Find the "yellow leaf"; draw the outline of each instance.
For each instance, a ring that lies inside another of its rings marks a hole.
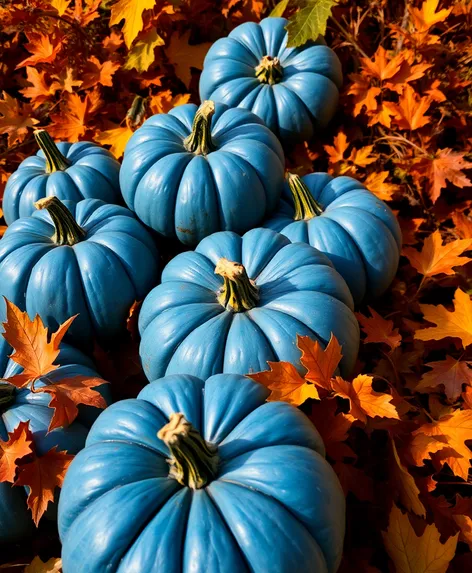
[[[30,564],[24,569],[24,573],[60,573],[62,570],[62,559],[58,558],[50,558],[47,562],[43,562],[37,555]]]
[[[390,519],[387,532],[383,534],[386,549],[395,566],[396,573],[446,573],[450,562],[454,556],[457,544],[459,533],[447,540],[445,544],[440,544],[440,533],[434,524],[427,525],[422,535],[418,537],[410,523],[407,514],[402,514],[399,508],[394,505],[390,514]]]
[[[399,191],[400,187],[398,185],[386,182],[386,178],[391,174],[387,171],[382,171],[377,173],[371,173],[367,178],[364,183],[367,189],[368,189],[381,200],[387,201],[391,200],[394,193]]]
[[[109,23],[110,27],[119,24],[124,18],[125,22],[122,30],[126,46],[129,48],[138,34],[142,30],[143,24],[142,14],[145,10],[152,9],[157,1],[155,0],[119,0],[111,7],[111,15]]]
[[[110,151],[116,158],[120,158],[123,154],[127,143],[133,133],[132,129],[126,125],[123,127],[118,126],[109,130],[103,131],[94,137],[94,140],[103,145],[111,145]]]
[[[62,16],[65,12],[70,4],[71,0],[50,0],[50,2],[51,6],[55,8],[60,16]]]
[[[154,51],[155,47],[164,45],[164,41],[161,36],[157,33],[156,28],[153,27],[137,41],[130,51],[126,62],[123,68],[129,70],[134,68],[139,72],[147,71],[148,69],[154,61]]]
[[[175,31],[172,36],[168,47],[166,53],[170,63],[174,65],[175,73],[188,88],[191,78],[191,68],[202,69],[204,58],[211,44],[209,42],[196,45],[189,45],[190,30],[180,37]]]

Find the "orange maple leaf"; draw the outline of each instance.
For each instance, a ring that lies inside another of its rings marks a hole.
[[[128,125],[121,126],[117,125],[115,127],[98,133],[94,136],[94,140],[103,145],[110,145],[110,152],[118,159],[123,155],[127,143],[134,132]]]
[[[296,406],[303,404],[308,398],[319,399],[319,395],[316,386],[308,382],[303,378],[292,364],[287,362],[268,362],[270,370],[252,374],[248,374],[248,377],[266,386],[271,392],[268,401],[284,401]]]
[[[4,441],[0,440],[0,482],[14,482],[17,469],[17,462],[33,452],[31,446],[33,443],[33,438],[29,426],[29,421],[25,422],[20,422],[13,432],[8,433],[8,440]]]
[[[400,129],[413,130],[419,129],[430,122],[430,118],[425,115],[429,108],[431,103],[428,97],[420,97],[410,85],[406,84],[402,94],[400,95],[398,104],[391,102],[384,102],[383,104],[393,115],[394,120]]]
[[[81,87],[83,90],[100,84],[104,86],[113,86],[113,76],[120,67],[120,63],[107,60],[102,63],[99,59],[94,56],[92,56],[87,60],[85,70],[81,77],[83,83]]]
[[[427,390],[438,386],[443,385],[448,399],[454,401],[461,395],[464,384],[472,385],[472,362],[457,360],[448,355],[445,360],[424,364],[428,367],[432,369],[424,374],[417,386],[413,389],[416,391]]]
[[[389,482],[394,489],[398,499],[406,509],[422,517],[426,517],[426,511],[425,507],[419,498],[420,491],[413,477],[405,467],[400,459],[394,440],[390,439],[391,452],[390,463],[390,469]]]
[[[356,313],[356,317],[361,325],[362,329],[368,336],[364,339],[364,343],[384,343],[391,347],[391,352],[400,345],[402,338],[398,329],[394,329],[394,324],[392,320],[385,319],[369,306],[368,308],[372,316],[370,317],[365,316],[360,313]]]
[[[6,299],[7,321],[3,323],[4,331],[3,336],[14,350],[10,358],[23,367],[23,372],[6,379],[11,384],[19,388],[24,387],[38,378],[49,373],[58,368],[54,363],[60,352],[59,347],[63,338],[75,317],[72,317],[59,326],[58,330],[52,334],[48,341],[48,331],[38,315],[31,321],[26,312],[23,312],[15,305]]]
[[[59,427],[67,427],[74,421],[78,414],[78,404],[83,404],[98,408],[104,409],[107,405],[105,400],[99,392],[92,389],[108,382],[100,378],[83,376],[74,376],[76,377],[66,378],[52,384],[37,389],[37,391],[47,393],[51,395],[51,400],[48,405],[50,408],[54,408],[54,413],[49,425],[48,431],[50,432]]]
[[[32,512],[32,518],[37,526],[49,503],[54,500],[54,492],[57,487],[61,487],[68,467],[74,456],[68,454],[64,451],[58,452],[55,446],[41,457],[36,457],[33,461],[21,465],[18,470],[18,477],[14,485],[19,486],[27,486],[29,491],[27,503]]]
[[[454,226],[454,230],[456,234],[460,237],[464,239],[472,239],[472,218],[471,218],[463,213],[457,212],[452,213],[452,219]]]
[[[367,422],[367,416],[372,417],[380,417],[396,419],[400,419],[397,409],[392,403],[392,395],[381,393],[374,391],[372,387],[373,377],[366,375],[359,375],[351,382],[345,381],[341,377],[337,377],[332,380],[332,385],[335,395],[348,399],[350,402],[350,416],[365,423]]]
[[[171,90],[163,90],[151,96],[149,106],[153,114],[167,113],[175,107],[188,103],[190,99],[191,95],[189,94],[178,94],[175,96],[173,96]]]
[[[416,30],[424,33],[428,32],[431,27],[437,23],[445,21],[451,12],[453,8],[443,9],[438,12],[436,12],[440,0],[426,0],[421,6],[421,8],[416,8],[411,6],[407,6],[412,19],[412,22]]]
[[[68,94],[60,114],[51,114],[52,124],[48,125],[48,131],[54,138],[73,142],[77,141],[86,133],[90,116],[97,110],[100,104],[99,95],[94,95],[94,92],[90,92],[85,97],[83,101],[77,93]]]
[[[344,161],[344,157],[346,152],[350,145],[344,132],[340,131],[334,138],[333,142],[333,146],[327,145],[323,146],[325,150],[329,156],[329,160],[330,164],[335,164]]]
[[[46,35],[34,33],[26,34],[29,42],[23,45],[32,55],[21,62],[16,67],[16,69],[29,65],[35,65],[39,63],[49,63],[54,61],[62,47],[62,38],[54,38],[51,43],[51,35]]]
[[[472,168],[472,163],[464,159],[465,153],[461,152],[455,152],[451,149],[445,148],[438,151],[435,156],[422,158],[413,165],[412,171],[420,177],[426,178],[428,182],[426,189],[433,203],[436,202],[440,195],[442,189],[446,187],[448,181],[457,187],[462,188],[472,185],[472,181],[463,173],[464,170]]]
[[[464,252],[472,248],[472,239],[457,240],[444,244],[442,243],[441,232],[437,230],[425,239],[421,252],[410,247],[403,249],[403,254],[409,259],[411,264],[418,272],[426,277],[433,276],[439,274],[453,275],[455,272],[452,267],[462,266],[472,260],[467,257],[460,257]]]
[[[378,123],[388,128],[392,127],[391,126],[391,120],[395,115],[395,110],[391,106],[392,102],[383,101],[378,107],[375,111],[369,113],[368,125],[372,126]]]
[[[74,70],[67,66],[64,68],[62,68],[58,74],[54,74],[51,76],[54,80],[51,86],[51,89],[63,91],[67,91],[69,93],[73,93],[75,87],[81,87],[83,82],[82,80],[74,79]]]
[[[353,423],[353,419],[343,413],[336,413],[338,407],[336,399],[326,399],[321,402],[313,402],[311,411],[309,416],[323,439],[327,454],[331,459],[340,461],[347,457],[356,459],[358,457],[351,448],[345,443],[348,438],[348,432]]]
[[[381,46],[379,46],[372,59],[366,58],[360,58],[366,75],[370,75],[382,81],[391,78],[399,71],[404,59],[404,54],[401,52],[390,59],[388,58],[387,51]]]
[[[189,45],[190,30],[179,36],[178,32],[174,32],[171,37],[170,42],[166,50],[167,57],[170,63],[173,64],[176,76],[188,87],[191,79],[191,68],[195,68],[201,70],[203,67],[203,61],[212,43],[208,42],[195,45]]]
[[[366,108],[366,112],[377,110],[377,96],[380,95],[381,91],[380,87],[371,86],[370,81],[360,74],[352,74],[348,77],[354,82],[350,86],[347,93],[354,96],[354,104],[353,114],[356,118],[361,112],[364,107]]]
[[[29,128],[38,123],[38,120],[30,116],[32,112],[32,107],[26,104],[22,104],[17,100],[10,96],[4,91],[2,94],[4,99],[0,99],[0,134],[8,134],[8,145],[11,146],[18,142],[22,142],[24,140]]]
[[[329,342],[324,350],[320,343],[307,336],[297,336],[297,347],[302,351],[301,362],[307,370],[305,377],[306,380],[326,390],[331,390],[331,380],[337,368],[342,357],[342,347],[332,333]]]
[[[437,325],[434,327],[429,327],[415,331],[414,338],[425,341],[430,340],[440,340],[447,337],[459,338],[462,342],[464,348],[472,343],[472,302],[470,296],[459,288],[455,290],[454,301],[454,311],[449,311],[442,305],[437,306],[426,304],[421,304],[420,307],[426,321]]]
[[[374,147],[373,145],[369,145],[363,147],[359,149],[353,149],[348,159],[350,161],[356,165],[360,167],[364,167],[377,161],[379,157],[375,156],[371,156]]]
[[[103,0],[85,0],[85,6],[84,4],[84,0],[75,0],[74,5],[74,19],[78,22],[81,27],[85,27],[93,20],[100,17],[100,13],[98,10]],[[109,22],[110,27],[111,26],[111,22]]]
[[[28,66],[26,69],[27,75],[27,81],[32,85],[21,90],[20,91],[24,96],[31,99],[33,109],[37,108],[55,94],[56,90],[53,86],[51,82],[48,86],[48,82],[46,78],[46,72],[37,70],[36,68]]]
[[[392,200],[394,194],[400,190],[400,186],[385,181],[391,174],[387,171],[376,172],[370,173],[364,182],[364,186],[380,199],[384,201],[388,201]]]

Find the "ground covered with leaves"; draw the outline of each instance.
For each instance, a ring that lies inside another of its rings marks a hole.
[[[404,244],[399,271],[388,293],[357,311],[363,337],[355,375],[350,381],[333,376],[342,351],[334,337],[325,351],[305,337],[298,340],[308,372],[303,379],[290,364],[273,363],[270,371],[253,376],[272,388],[272,399],[283,399],[303,408],[326,440],[327,452],[347,495],[347,535],[341,572],[457,573],[472,570],[472,495],[470,473],[472,429],[472,263],[466,251],[472,251],[471,180],[472,157],[470,128],[472,95],[472,3],[468,0],[380,1],[330,2],[322,3],[330,14],[325,37],[342,61],[345,78],[338,114],[328,129],[313,141],[289,151],[286,166],[302,175],[313,170],[355,176],[399,215]],[[24,158],[36,152],[32,128],[46,127],[54,139],[72,141],[89,139],[108,146],[120,158],[128,138],[145,118],[187,102],[198,102],[198,79],[204,56],[211,43],[245,20],[259,21],[273,10],[292,19],[292,34],[311,34],[316,0],[271,2],[252,0],[48,0],[0,1],[0,195],[7,179]],[[136,356],[136,308],[131,309],[128,338],[109,351],[96,348],[95,355],[101,374],[111,382],[115,399],[135,396],[145,382]],[[69,457],[55,458],[57,473],[49,478],[49,489],[38,483],[30,505],[39,527],[31,548],[10,547],[2,560],[29,563],[37,553],[44,561],[61,554],[53,523],[40,518],[56,486],[60,485]],[[41,458],[36,457],[24,426],[11,438],[25,453],[23,466],[6,465],[17,454],[4,442],[0,449],[4,475],[19,485],[39,479]],[[77,387],[53,391],[50,407],[56,407],[54,424],[68,424],[79,402],[97,399],[90,387],[80,381]],[[165,263],[180,247],[167,242],[161,249]],[[12,344],[22,354],[13,333]]]

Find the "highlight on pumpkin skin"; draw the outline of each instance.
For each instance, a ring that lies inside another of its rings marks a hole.
[[[196,154],[197,155],[206,155],[216,149],[211,137],[211,121],[215,111],[215,103],[211,100],[205,100],[197,110],[193,122],[191,134],[184,140],[184,145],[187,150]]]
[[[258,294],[258,290],[254,283],[249,278],[245,268],[242,264],[234,262],[222,257],[218,261],[214,272],[224,278],[224,283],[219,292],[218,297],[220,304],[228,310],[235,312],[242,312],[250,310],[256,306],[259,298]]]
[[[172,413],[167,424],[160,429],[157,435],[168,447],[172,456],[168,461],[170,467],[169,476],[175,479],[182,485],[195,489],[201,489],[216,477],[218,465],[217,447],[206,442],[200,434],[185,417],[183,413]]]
[[[255,74],[261,83],[266,83],[270,85],[273,85],[281,81],[283,77],[283,69],[280,63],[279,58],[266,55],[260,60],[259,65],[255,69]]]
[[[34,137],[39,147],[44,153],[46,160],[46,173],[50,174],[59,171],[64,171],[73,164],[72,162],[65,157],[60,151],[52,138],[45,129],[39,129],[34,131]]]
[[[308,220],[323,213],[323,209],[313,197],[308,188],[299,175],[291,173],[287,173],[286,179],[292,195],[295,209],[294,220]]]
[[[51,218],[55,228],[55,233],[52,238],[53,242],[59,246],[67,245],[72,246],[83,240],[86,234],[84,230],[80,227],[69,210],[56,196],[50,196],[39,200],[34,203],[35,208],[39,210],[46,209]]]

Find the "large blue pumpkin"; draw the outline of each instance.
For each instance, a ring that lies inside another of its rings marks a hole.
[[[233,107],[237,106],[248,109],[262,118],[267,126],[282,140],[286,143],[308,140],[330,121],[334,114],[338,103],[338,91],[342,84],[341,65],[335,53],[326,46],[322,37],[299,48],[287,48],[287,34],[285,27],[288,22],[285,18],[266,18],[258,24],[251,22],[244,23],[232,30],[228,37],[217,40],[207,53],[200,81],[200,98],[219,101]]]
[[[114,205],[108,205],[99,200],[87,199],[77,203],[63,203],[55,197],[47,197],[36,204],[41,210],[28,217],[17,220],[7,230],[0,243],[0,294],[27,312],[32,318],[38,313],[46,326],[54,330],[72,315],[79,314],[68,331],[68,338],[89,347],[95,337],[106,342],[124,331],[129,309],[135,300],[142,300],[157,281],[158,254],[152,238],[144,227],[127,208]],[[5,320],[6,305],[0,303],[0,320]],[[4,342],[0,341],[0,352]]]
[[[295,335],[308,335],[325,345],[333,332],[343,347],[342,373],[350,373],[356,359],[359,341],[359,326],[352,311],[353,300],[346,284],[325,255],[306,244],[291,244],[287,238],[266,228],[248,231],[243,237],[231,232],[215,233],[201,242],[194,252],[186,252],[175,257],[163,270],[161,283],[144,300],[139,319],[141,337],[140,354],[145,373],[150,381],[166,374],[188,373],[204,378],[223,372],[244,374],[268,369],[267,361],[287,360],[302,370]]]
[[[8,439],[7,432],[12,432],[20,422],[30,421],[29,426],[33,434],[35,449],[40,456],[56,445],[59,451],[66,450],[73,455],[84,447],[88,429],[98,415],[98,409],[80,405],[78,418],[67,428],[58,428],[48,433],[49,424],[54,410],[48,407],[51,396],[45,393],[33,393],[27,388],[19,389],[0,381],[0,439],[4,440]],[[33,522],[26,504],[26,496],[23,488],[13,486],[9,483],[0,483],[0,544],[20,540],[31,533]],[[80,351],[64,344],[61,349],[58,361],[60,366],[46,376],[37,380],[35,384],[36,389],[67,378],[80,375],[92,377],[99,377],[92,362]],[[20,373],[22,368],[12,360],[8,360],[7,354],[4,352],[0,354],[0,378],[6,378]],[[97,388],[108,403],[112,402],[108,385],[103,385]]]
[[[335,177],[325,173],[314,173],[301,177],[289,173],[278,211],[264,225],[283,234],[293,242],[305,242],[315,247],[328,256],[336,269],[346,281],[357,304],[367,296],[379,296],[388,288],[397,270],[402,241],[400,228],[395,216],[387,205],[364,187],[359,181],[347,176]]]
[[[183,573],[286,573],[299,572],[334,573],[340,562],[344,534],[345,512],[344,496],[336,476],[324,457],[324,447],[318,432],[304,414],[289,404],[278,402],[264,403],[269,393],[265,387],[239,375],[216,375],[205,382],[189,375],[173,375],[151,383],[135,398],[114,404],[101,414],[90,431],[86,447],[74,459],[65,478],[59,504],[59,523],[64,571],[68,573],[162,572]]]
[[[45,130],[39,130],[34,133],[40,148],[37,154],[24,160],[8,180],[5,188],[2,207],[6,223],[10,224],[18,218],[29,216],[35,211],[34,204],[39,199],[50,196],[56,196],[63,200],[79,201],[86,198],[100,199],[108,203],[120,203],[119,176],[120,165],[110,152],[92,142],[66,143],[55,143]]]
[[[166,114],[159,114],[150,118],[133,135],[127,145],[120,175],[121,190],[128,206],[145,224],[167,237],[177,237],[182,243],[192,246],[211,233],[222,230],[228,230],[242,233],[256,226],[276,207],[283,187],[284,157],[282,149],[277,139],[257,116],[245,110],[228,108],[224,105],[207,101],[199,108],[191,103],[177,107]]]

